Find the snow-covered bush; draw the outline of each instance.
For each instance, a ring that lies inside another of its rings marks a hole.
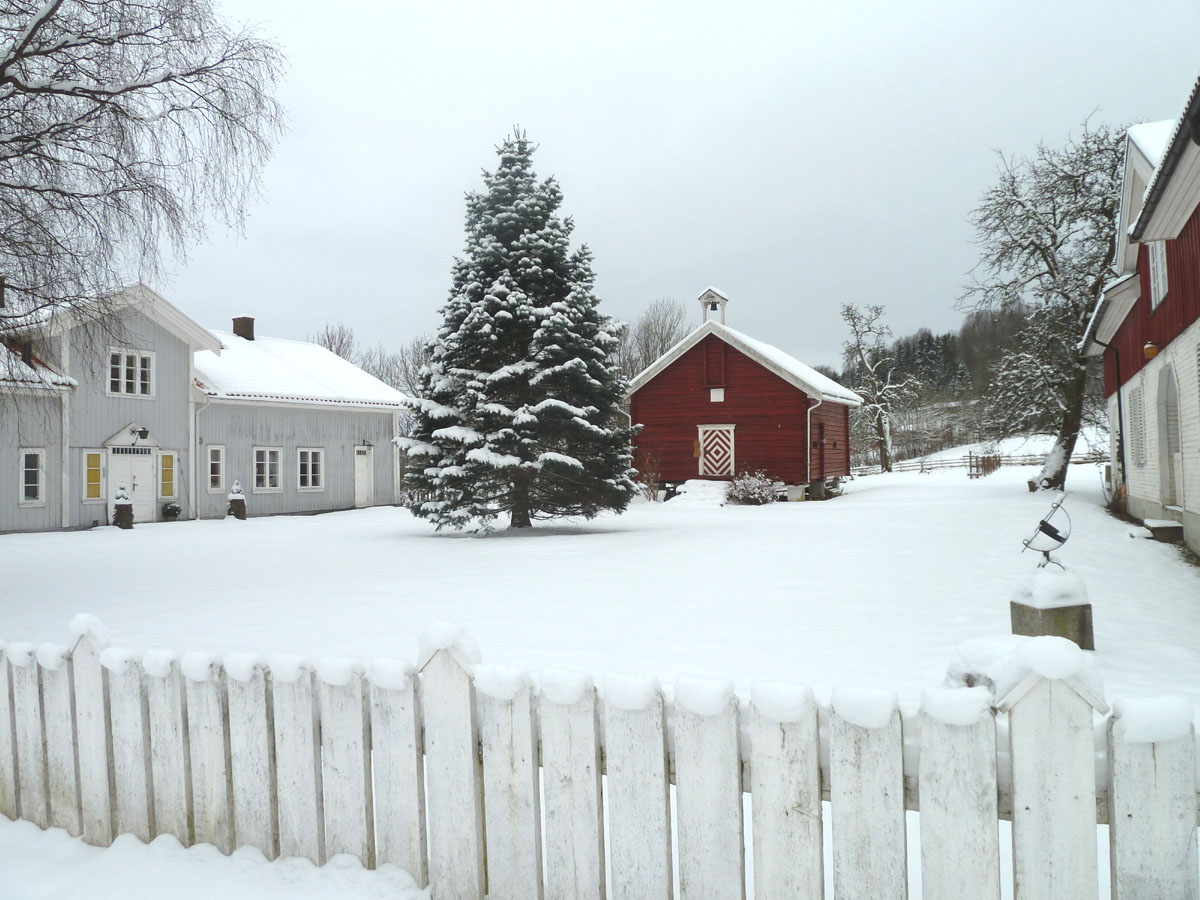
[[[775,482],[760,470],[752,472],[743,472],[735,477],[727,487],[726,496],[728,502],[749,505],[759,505],[774,502],[776,498],[776,491]]]

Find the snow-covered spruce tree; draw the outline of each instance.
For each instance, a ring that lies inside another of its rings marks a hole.
[[[513,528],[529,527],[532,519],[568,516],[591,517],[605,510],[623,511],[636,492],[631,465],[631,430],[618,424],[618,405],[626,386],[616,362],[618,326],[599,312],[589,250],[569,251],[572,221],[557,214],[563,198],[553,177],[539,182],[531,166],[534,147],[519,130],[500,145],[497,171],[484,173],[485,191],[467,194],[466,250],[452,268],[453,284],[427,368],[423,369],[421,399],[411,401],[415,416],[412,437],[401,442],[408,455],[406,478],[413,513],[442,526],[488,525],[498,515],[508,513]]]

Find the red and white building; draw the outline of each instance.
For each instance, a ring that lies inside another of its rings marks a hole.
[[[809,485],[823,485],[850,474],[849,409],[862,403],[860,396],[777,348],[725,326],[726,295],[710,287],[698,297],[704,311],[704,323],[633,379],[629,388],[631,421],[644,427],[635,440],[635,466],[641,471],[657,471],[662,483],[681,482],[690,479],[728,479],[743,472],[760,470],[789,486],[789,497],[800,498]],[[720,322],[710,316],[719,311]]]
[[[1200,553],[1200,81],[1196,82],[1179,119],[1129,128],[1116,237],[1115,280],[1107,286],[1086,333],[1089,354],[1104,356],[1105,389],[1112,434],[1113,478],[1116,489],[1125,495],[1128,513],[1140,518],[1180,523],[1185,541]]]

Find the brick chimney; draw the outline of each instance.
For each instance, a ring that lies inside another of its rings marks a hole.
[[[250,341],[255,340],[254,331],[254,318],[247,316],[239,316],[232,319],[234,335]]]

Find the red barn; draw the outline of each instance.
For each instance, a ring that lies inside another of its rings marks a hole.
[[[743,472],[760,470],[791,487],[789,496],[798,497],[811,485],[810,496],[823,497],[825,485],[850,474],[849,408],[862,403],[860,396],[775,347],[749,337],[723,325],[726,296],[710,287],[699,298],[707,315],[720,309],[722,322],[709,319],[641,373],[630,384],[630,414],[633,423],[643,426],[635,441],[635,466],[642,472],[657,471],[663,484],[697,478],[728,479]]]

